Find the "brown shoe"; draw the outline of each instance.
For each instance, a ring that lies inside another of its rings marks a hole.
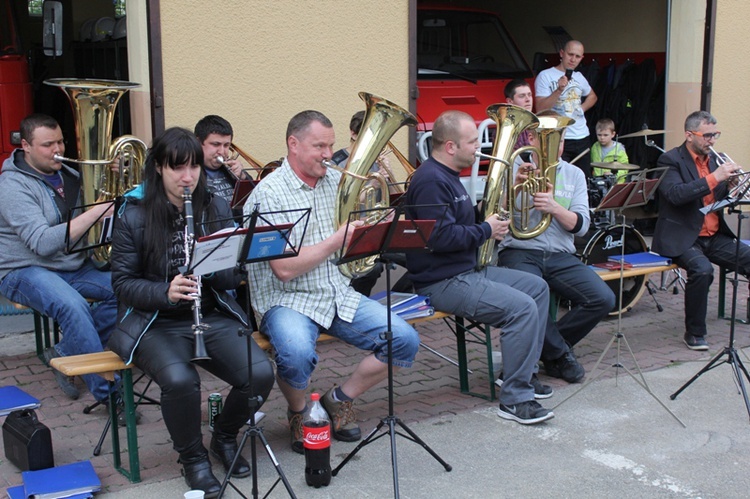
[[[304,413],[294,413],[287,409],[287,416],[290,428],[291,446],[293,451],[300,454],[304,454],[303,441],[303,421]]]
[[[348,442],[353,442],[361,439],[361,431],[358,425],[356,425],[356,416],[352,406],[352,401],[344,402],[336,402],[333,397],[333,393],[335,386],[325,393],[321,401],[331,421],[331,428],[333,437],[338,440]]]

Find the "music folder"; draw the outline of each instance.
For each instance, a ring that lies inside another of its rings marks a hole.
[[[385,252],[408,252],[428,250],[428,241],[436,222],[435,220],[424,220],[398,219],[406,207],[392,207],[377,208],[350,212],[347,233],[351,227],[353,232],[348,245],[342,247],[341,257],[336,263],[341,264]],[[363,215],[372,221],[374,213],[379,217],[375,223],[369,225],[355,226],[351,225],[352,221],[361,219]]]
[[[655,193],[664,176],[667,169],[666,167],[661,167],[642,172],[636,177],[632,181],[620,184],[615,184],[607,193],[594,211],[600,211],[614,209],[620,210],[621,209],[632,208],[645,205]],[[657,174],[657,178],[648,178],[646,174],[652,175]]]
[[[257,185],[258,181],[252,180],[247,180],[239,179],[235,184],[233,195],[230,205],[232,210],[239,210],[243,208],[245,203],[253,189]]]
[[[107,204],[114,206],[114,211],[116,214],[121,204],[122,196],[112,200],[99,201],[94,203],[74,207],[68,211],[68,220],[66,224],[65,244],[67,253],[76,253],[93,249],[109,244],[111,241],[114,219],[113,215],[107,216],[99,216],[84,232],[81,236],[73,241],[70,234],[70,224],[72,220],[82,212],[95,206]],[[97,224],[101,224],[101,230],[97,241],[89,241],[88,238],[91,231]]]

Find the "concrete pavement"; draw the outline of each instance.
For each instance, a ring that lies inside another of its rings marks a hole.
[[[684,429],[622,369],[608,368],[604,375],[570,400],[555,409],[556,418],[544,424],[528,427],[496,417],[496,403],[460,394],[456,367],[422,350],[414,366],[395,375],[396,414],[454,468],[449,474],[420,446],[398,435],[396,439],[400,493],[404,498],[443,497],[601,497],[608,494],[629,497],[745,497],[749,489],[750,417],[736,388],[731,367],[724,363],[701,377],[673,402],[668,397],[726,345],[730,323],[716,318],[715,288],[709,306],[710,352],[692,352],[681,343],[683,296],[660,291],[657,296],[665,312],[658,312],[647,294],[623,318],[620,328],[615,318],[603,321],[575,350],[589,372],[608,341],[621,328],[655,394],[688,426]],[[131,484],[112,468],[111,444],[108,439],[99,457],[90,455],[107,415],[100,409],[82,415],[82,408],[93,400],[87,393],[75,402],[63,397],[50,370],[35,358],[31,316],[0,317],[0,378],[3,384],[17,384],[43,401],[38,416],[52,431],[56,464],[90,458],[103,483],[105,498],[181,497],[186,488],[158,408],[142,407],[143,420],[138,427],[143,483]],[[388,437],[365,447],[333,480],[329,488],[313,489],[304,485],[304,457],[290,451],[284,404],[279,391],[274,390],[262,410],[268,414],[262,425],[272,448],[297,497],[388,497],[394,494]],[[352,371],[361,354],[338,341],[320,345],[321,361],[310,390],[323,391]],[[388,411],[386,390],[379,386],[366,394],[355,404],[363,431],[368,433]],[[455,358],[455,339],[441,322],[430,322],[418,326],[423,342]],[[482,349],[471,345],[472,390],[483,391],[487,382]],[[268,456],[258,447],[261,496],[271,487],[276,475]],[[2,455],[0,459],[0,490],[21,483],[21,473]],[[541,374],[540,378],[554,387],[556,394],[542,404],[550,408],[578,388]],[[737,325],[737,343],[747,364],[750,326]],[[331,459],[335,467],[356,445],[334,441]],[[229,391],[224,383],[204,373],[204,393]],[[620,349],[620,364],[633,370],[634,365],[626,347]],[[234,479],[245,495],[250,495],[251,479]],[[615,364],[617,350],[610,350],[602,366]],[[740,293],[740,315],[745,314],[747,288]],[[269,497],[287,497],[286,491],[279,484]],[[148,394],[158,397],[158,389],[152,388]]]

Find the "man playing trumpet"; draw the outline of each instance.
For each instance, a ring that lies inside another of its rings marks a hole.
[[[241,163],[238,159],[230,157],[230,148],[233,138],[233,130],[231,124],[225,119],[216,115],[207,115],[195,124],[194,133],[202,145],[204,157],[203,168],[205,173],[209,191],[223,198],[231,205],[235,184],[238,179],[248,180],[250,176],[244,171]]]
[[[699,209],[725,199],[729,194],[732,175],[741,172],[741,167],[726,158],[718,158],[711,148],[722,133],[717,130],[717,120],[707,111],[697,111],[690,114],[685,121],[685,143],[659,156],[658,167],[669,167],[658,189],[660,202],[658,216],[653,239],[653,251],[673,259],[674,263],[687,271],[687,283],[685,291],[685,329],[683,340],[690,350],[708,350],[706,320],[708,293],[713,280],[713,270],[712,263],[730,269],[735,268],[735,235],[726,223],[721,210],[712,211],[704,215]],[[739,250],[738,272],[744,275],[750,274],[750,247],[741,244]]]

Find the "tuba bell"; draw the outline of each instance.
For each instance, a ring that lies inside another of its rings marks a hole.
[[[404,125],[415,126],[417,122],[412,114],[399,106],[385,99],[366,92],[360,92],[359,96],[365,102],[366,112],[357,138],[353,146],[338,187],[334,222],[337,229],[347,223],[350,212],[389,206],[389,195],[387,182],[383,175],[377,172],[370,172],[371,168],[378,158],[386,145],[399,128]],[[340,271],[346,276],[352,278],[361,276],[373,269],[376,257],[367,257],[340,266]]]
[[[141,182],[142,167],[145,161],[147,148],[144,142],[131,135],[124,135],[112,142],[111,140],[115,109],[121,97],[129,90],[141,86],[137,83],[108,80],[77,80],[61,78],[45,80],[45,84],[58,87],[66,94],[72,106],[75,123],[76,140],[78,159],[58,157],[60,161],[77,163],[81,165],[80,171],[82,188],[81,199],[84,206],[103,201],[113,200],[129,189]],[[103,223],[98,223],[88,233],[88,245],[94,245],[100,242]],[[96,262],[104,263],[109,260],[109,245],[95,248],[93,257]],[[119,172],[112,171],[111,164],[119,161]]]

